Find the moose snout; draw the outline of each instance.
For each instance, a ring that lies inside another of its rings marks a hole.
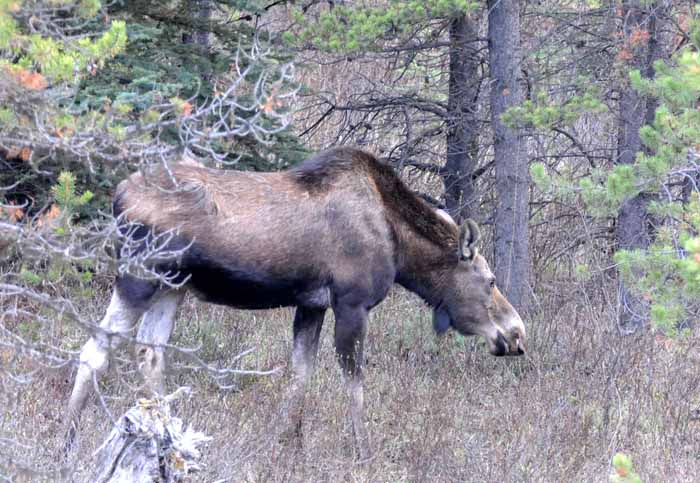
[[[524,355],[526,351],[525,338],[525,327],[519,315],[513,310],[509,317],[506,318],[500,322],[497,322],[498,329],[503,335],[507,345],[507,353],[504,355],[517,356]]]
[[[515,329],[507,336],[508,346],[508,355],[513,356],[520,356],[525,354],[525,346],[523,334],[519,330]]]
[[[511,355],[513,355],[520,356],[525,354],[525,347],[524,342],[519,336],[515,336],[514,343],[511,347]]]
[[[499,330],[495,340],[491,341],[490,346],[490,353],[495,356],[499,357],[503,356],[508,355],[509,351],[509,345],[507,340]]]
[[[525,345],[522,336],[518,333],[514,333],[507,336],[499,331],[496,339],[491,346],[490,351],[494,356],[520,356],[525,354]]]

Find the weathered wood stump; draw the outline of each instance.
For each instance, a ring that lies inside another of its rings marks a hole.
[[[189,474],[202,469],[198,462],[201,455],[196,446],[212,439],[185,426],[182,420],[171,415],[170,406],[172,401],[190,393],[189,388],[180,388],[171,395],[149,399],[141,399],[120,418],[106,440],[96,452],[97,460],[96,471],[90,481],[102,483],[166,483],[183,481]]]

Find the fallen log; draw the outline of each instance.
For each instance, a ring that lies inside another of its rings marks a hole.
[[[198,446],[212,439],[186,426],[181,419],[171,415],[170,404],[175,400],[190,393],[189,388],[180,388],[171,395],[149,399],[141,399],[119,419],[106,440],[95,453],[97,463],[94,475],[90,480],[101,483],[167,483],[184,481],[187,476],[202,469],[198,461],[201,456]]]

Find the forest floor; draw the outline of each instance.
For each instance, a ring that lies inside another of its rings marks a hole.
[[[645,482],[694,482],[700,474],[700,369],[700,336],[672,339],[652,334],[622,337],[616,332],[613,309],[578,296],[555,293],[540,297],[527,318],[529,349],[527,357],[500,359],[489,356],[482,342],[452,334],[438,341],[432,332],[430,311],[413,296],[397,289],[372,312],[367,338],[365,392],[366,414],[374,457],[366,464],[357,464],[343,387],[332,347],[333,320],[330,312],[324,326],[317,370],[307,394],[301,446],[275,441],[268,430],[279,418],[279,402],[289,379],[292,310],[245,312],[200,303],[188,296],[181,309],[173,342],[181,347],[201,346],[200,356],[213,364],[224,365],[245,348],[257,348],[242,364],[249,369],[283,368],[278,375],[239,378],[239,390],[221,390],[207,375],[187,369],[170,375],[168,387],[192,386],[194,396],[176,405],[177,416],[214,439],[203,448],[204,471],[194,476],[192,481],[301,482],[345,481],[352,482],[523,482],[606,482],[612,471],[610,460],[618,450],[628,454]],[[61,418],[72,383],[72,369],[42,370],[27,384],[3,376],[0,392],[0,437],[14,440],[28,448],[15,458],[37,464],[39,468],[54,468],[61,441]],[[69,481],[85,481],[93,468],[92,454],[110,430],[110,421],[94,398],[83,415],[77,451],[71,456]],[[129,351],[123,351],[124,361],[116,364],[101,385],[109,410],[116,416],[134,402],[138,380]],[[82,310],[100,319],[109,293],[100,291],[79,301]],[[74,329],[54,336],[77,350],[87,336]],[[28,475],[26,481],[42,480],[38,475]]]

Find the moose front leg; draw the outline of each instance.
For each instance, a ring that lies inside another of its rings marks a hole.
[[[367,460],[371,456],[368,434],[364,422],[364,402],[362,376],[363,352],[363,347],[366,330],[367,310],[362,306],[351,306],[335,305],[334,310],[336,319],[335,334],[335,341],[337,357],[342,370],[345,383],[348,394],[355,441],[360,460]]]

